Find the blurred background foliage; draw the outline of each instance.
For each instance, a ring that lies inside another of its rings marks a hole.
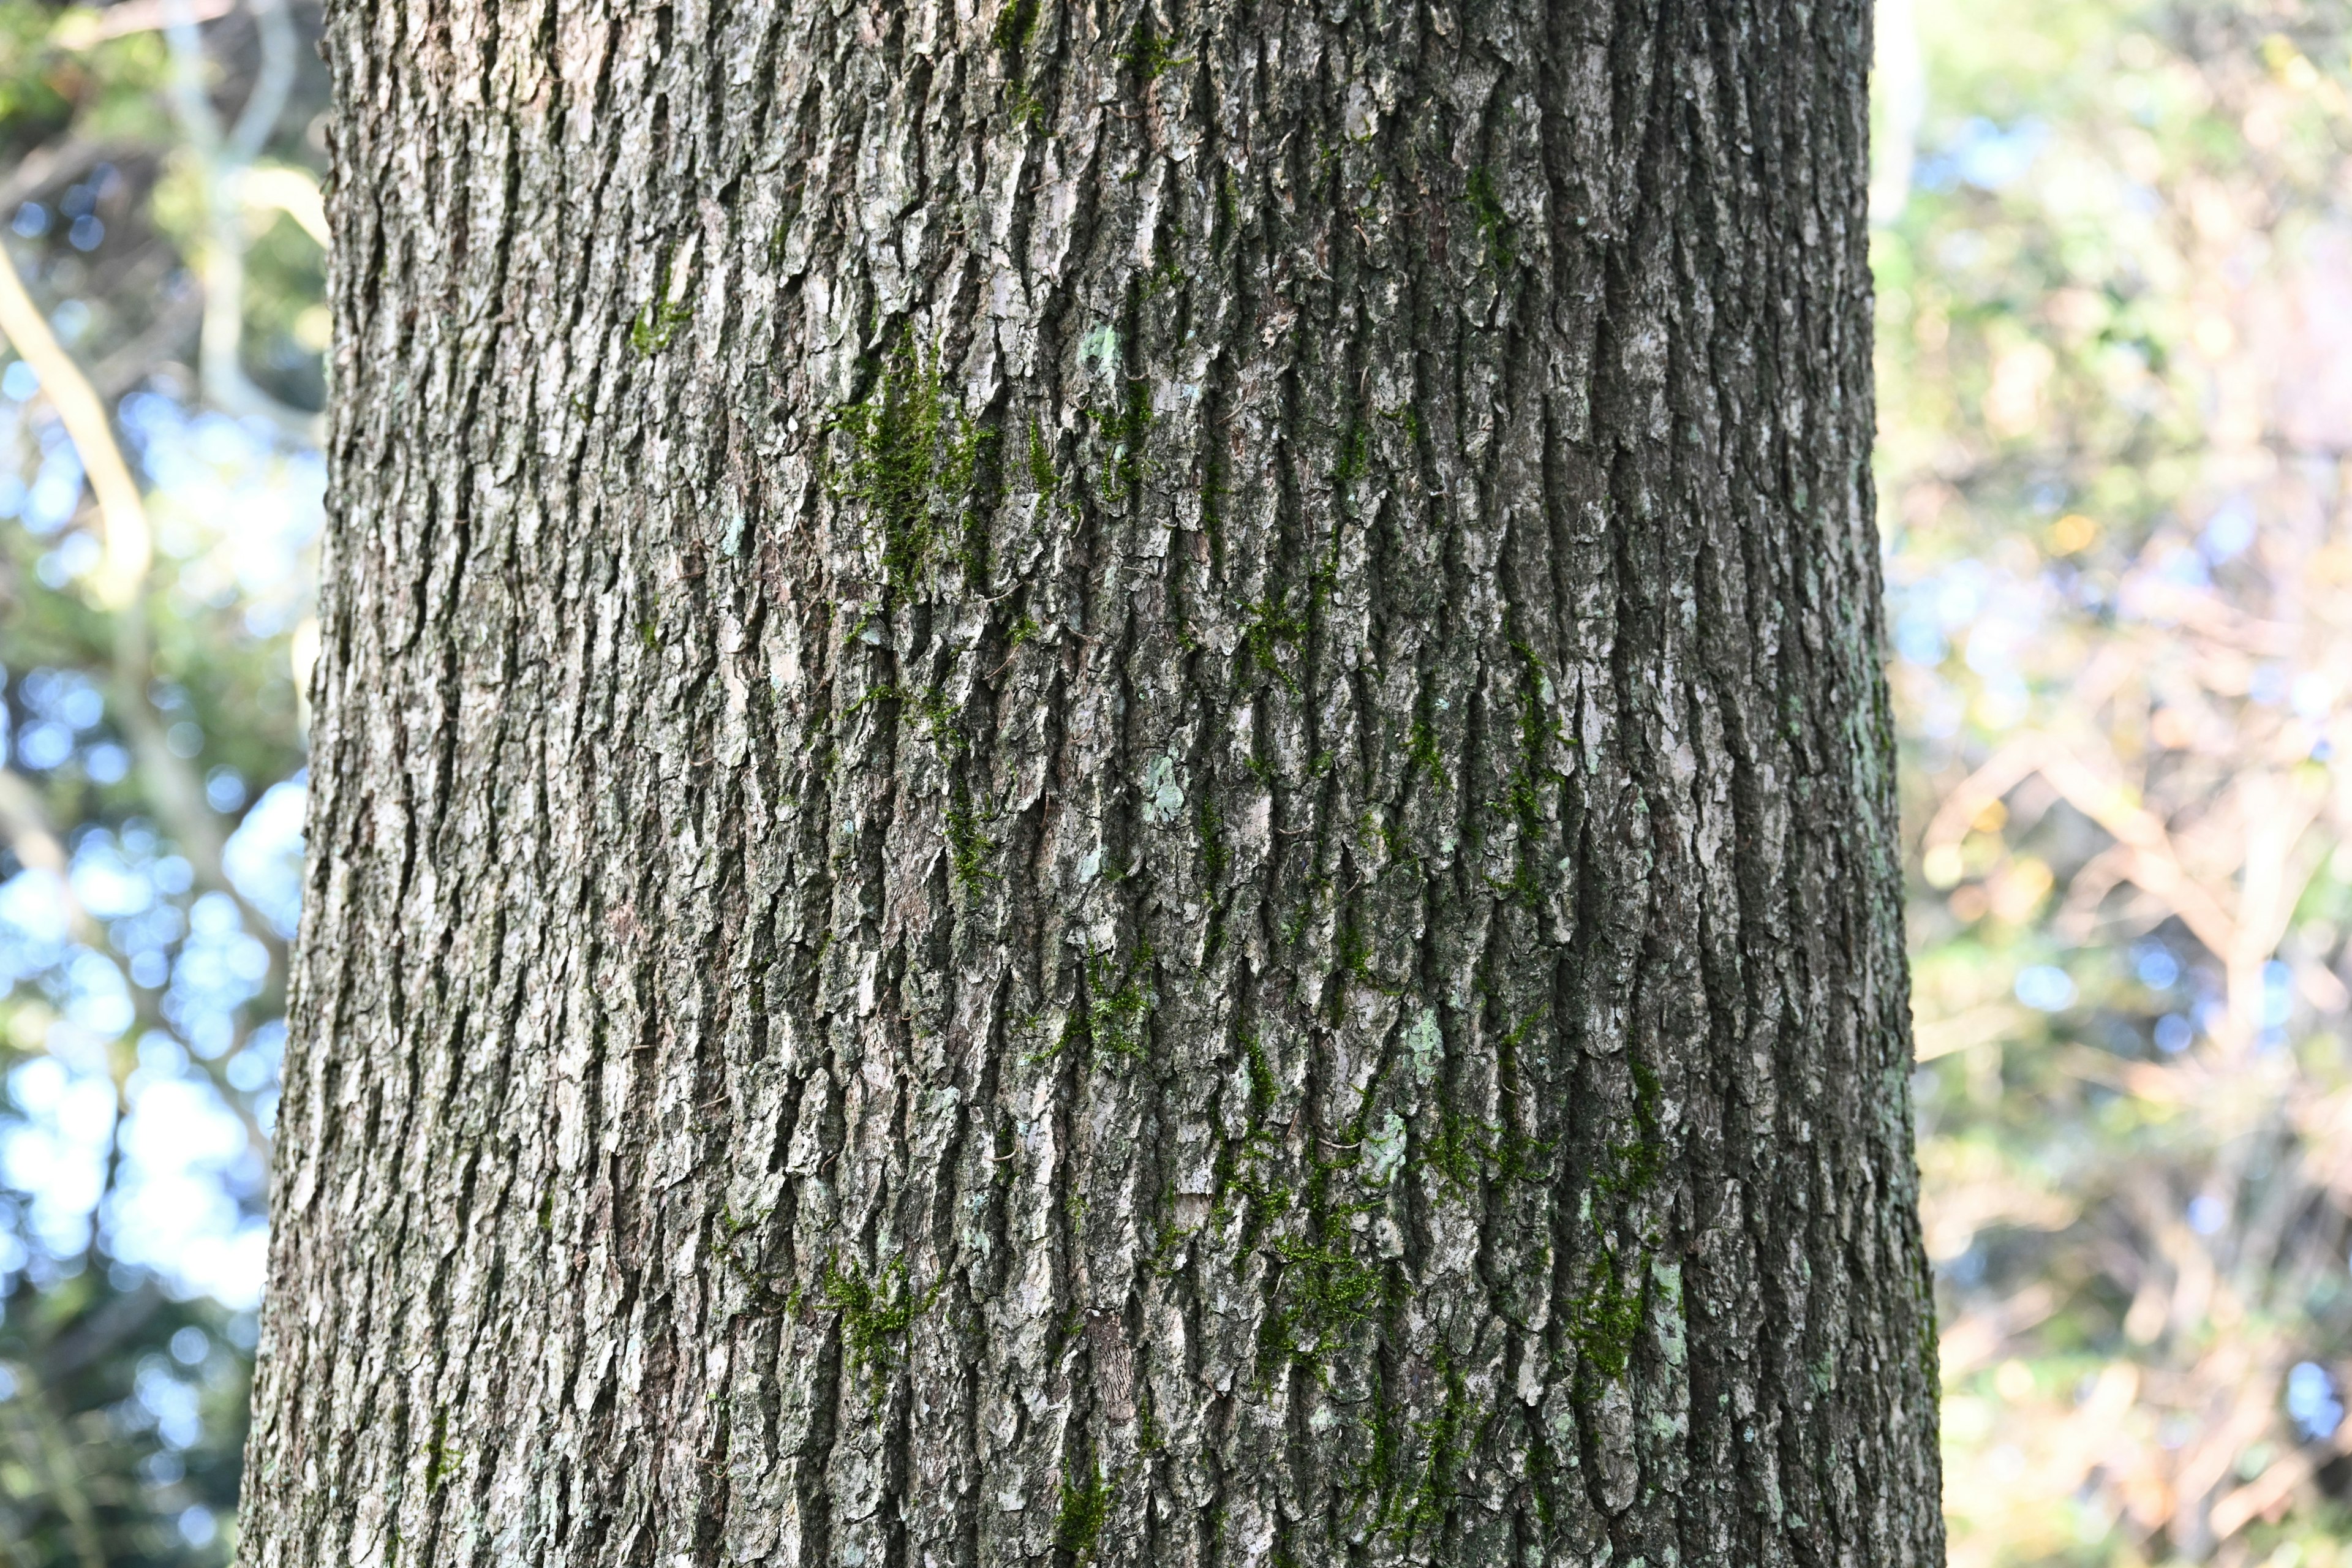
[[[1927,1225],[1943,1319],[1948,1510],[1955,1563],[2352,1565],[2352,8],[2338,5],[1880,0],[1874,209],[1891,674],[1902,721]],[[262,1172],[278,1063],[285,954],[299,885],[302,717],[320,487],[324,95],[314,6],[284,0],[122,0],[100,10],[0,0],[0,239],[36,314],[0,362],[0,1564],[221,1563],[228,1555],[261,1262]]]
[[[280,1052],[285,955],[299,896],[303,760],[299,670],[315,635],[310,599],[323,472],[315,448],[327,330],[320,197],[327,82],[315,55],[316,7],[268,0],[123,0],[101,9],[0,0],[0,1565],[214,1564],[229,1558],[263,1260],[264,1164]]]
[[[1981,0],[1964,8],[1882,0],[1873,250],[1879,289],[1880,491],[1908,827],[1926,1235],[1938,1279],[1953,1563],[2352,1564],[2352,1081],[2345,940],[2352,921],[2352,16],[2343,4]]]

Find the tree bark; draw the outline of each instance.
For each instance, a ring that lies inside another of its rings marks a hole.
[[[1931,1300],[1914,1215],[1907,1017],[1871,487],[1864,0],[1245,4],[642,5],[335,0],[333,468],[306,905],[273,1198],[277,1227],[240,1553],[251,1564],[1922,1564],[1940,1563]]]

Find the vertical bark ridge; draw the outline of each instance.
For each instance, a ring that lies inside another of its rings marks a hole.
[[[1906,1035],[1872,521],[1862,183],[1866,7],[1648,0],[1297,6],[1215,1],[556,8],[465,0],[435,12],[346,0],[334,8],[337,397],[311,841],[244,1553],[255,1564],[1843,1563],[1938,1561],[1931,1327],[1911,1202]]]

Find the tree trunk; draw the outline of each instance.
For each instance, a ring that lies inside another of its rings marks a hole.
[[[250,1564],[1857,1564],[1939,1563],[1932,1309],[1914,1214],[1906,990],[1871,489],[1864,0],[1307,5],[646,6],[337,0],[332,484],[306,912],[273,1200],[277,1228],[241,1550]]]

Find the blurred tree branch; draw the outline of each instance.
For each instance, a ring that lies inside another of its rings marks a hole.
[[[105,555],[100,581],[100,601],[112,610],[126,607],[140,592],[152,561],[152,542],[141,492],[114,440],[108,414],[87,380],[56,339],[47,321],[32,300],[5,246],[0,246],[0,331],[39,377],[42,391],[73,439],[101,513]]]
[[[234,124],[225,130],[205,83],[206,61],[189,0],[163,0],[166,38],[173,61],[171,100],[197,167],[205,216],[205,240],[198,262],[205,300],[201,331],[200,375],[206,397],[228,413],[262,417],[291,439],[315,446],[321,431],[319,417],[287,406],[251,382],[241,364],[246,257],[249,242],[241,216],[247,201],[281,207],[323,242],[323,209],[312,223],[303,197],[289,194],[289,176],[266,170],[249,195],[255,163],[282,113],[294,78],[296,40],[281,0],[249,0],[261,39],[261,67]]]

